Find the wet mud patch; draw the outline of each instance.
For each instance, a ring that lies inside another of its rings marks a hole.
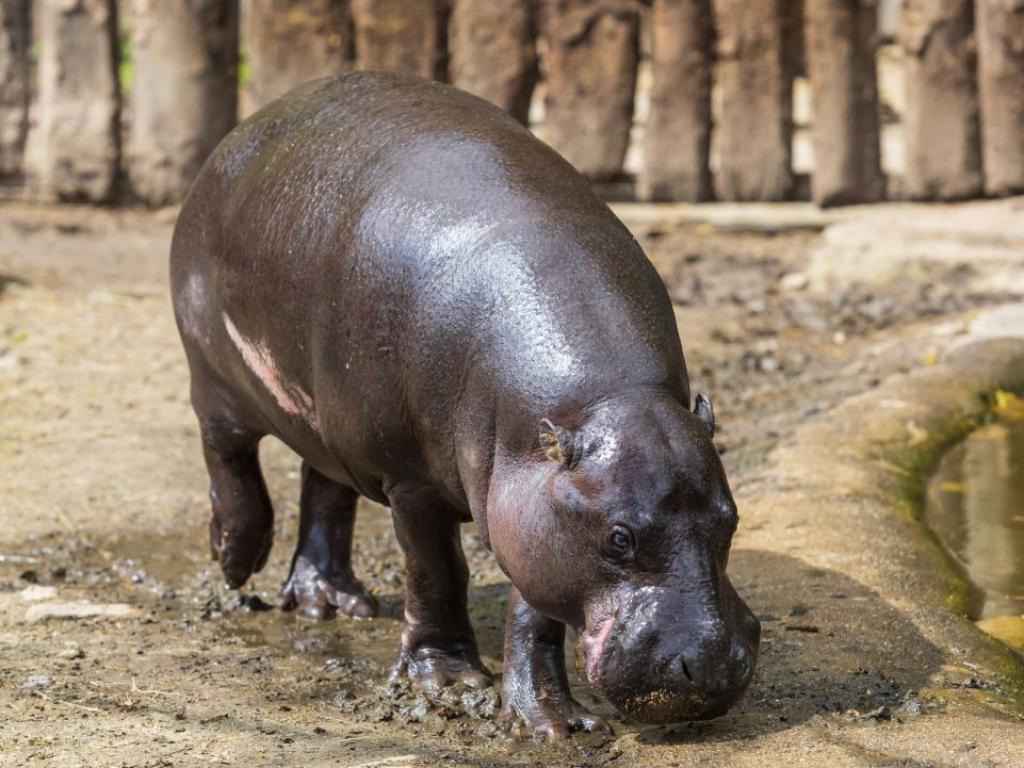
[[[498,687],[477,692],[453,686],[429,697],[402,682],[389,685],[386,674],[400,647],[401,621],[397,618],[311,622],[269,607],[273,590],[227,590],[214,564],[205,559],[205,531],[195,526],[182,535],[166,533],[34,549],[35,556],[64,569],[63,582],[41,568],[35,580],[84,599],[126,602],[141,611],[139,617],[113,625],[98,622],[111,648],[101,649],[77,639],[65,657],[49,658],[37,667],[17,669],[10,681],[20,694],[91,717],[107,712],[140,719],[163,717],[204,728],[243,730],[257,721],[267,738],[297,738],[289,732],[313,733],[340,724],[361,742],[398,735],[509,753],[559,754],[508,732],[500,718]],[[713,722],[665,727],[615,721],[616,730],[628,740],[589,737],[575,740],[565,764],[628,764],[632,745],[699,749],[714,743],[730,749],[752,739],[798,727],[817,717],[864,725],[941,711],[941,700],[922,690],[941,664],[941,654],[915,632],[913,624],[857,582],[837,572],[810,567],[798,559],[756,550],[737,550],[731,563],[737,587],[758,611],[765,631],[756,681],[738,708]],[[472,586],[469,603],[485,661],[493,672],[500,673],[506,586],[502,582]],[[616,715],[575,669],[575,648],[571,640],[565,647],[575,696],[598,714],[614,720]],[[870,628],[885,625],[918,655],[893,657],[885,639]],[[87,631],[89,624],[52,622],[37,626],[42,650],[53,630]],[[92,668],[97,664],[115,672],[98,686]],[[402,595],[393,591],[381,596],[400,605]],[[281,572],[285,564],[280,554],[270,570]]]

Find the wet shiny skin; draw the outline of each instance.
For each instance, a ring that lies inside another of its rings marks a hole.
[[[500,110],[453,88],[395,75],[362,73],[308,84],[257,113],[229,135],[207,162],[188,197],[175,230],[171,268],[175,310],[192,374],[192,394],[211,481],[211,543],[231,584],[240,584],[266,560],[273,517],[255,454],[260,437],[274,433],[305,459],[300,538],[283,605],[317,617],[339,612],[362,617],[374,609],[349,567],[354,499],[358,493],[391,506],[407,569],[406,631],[395,671],[425,686],[487,683],[466,610],[467,571],[457,527],[471,517],[512,582],[503,691],[505,712],[536,732],[558,739],[571,729],[607,727],[570,698],[561,650],[566,623],[589,639],[602,622],[594,680],[629,715],[659,719],[703,716],[738,696],[749,680],[757,647],[756,622],[728,583],[724,570],[736,512],[712,439],[713,417],[706,403],[693,412],[674,314],[663,284],[630,234],[569,165]],[[628,557],[609,557],[606,533],[617,524],[636,546]]]

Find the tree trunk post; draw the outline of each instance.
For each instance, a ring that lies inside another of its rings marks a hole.
[[[792,76],[786,42],[787,22],[784,3],[777,0],[750,3],[745,0],[713,0],[717,31],[717,77],[720,105],[715,139],[717,162],[715,185],[718,197],[730,201],[775,201],[788,199],[795,184],[792,171]]]
[[[904,122],[906,143],[906,171],[903,188],[907,198],[927,200],[952,200],[978,196],[983,188],[980,151],[974,32],[972,0],[904,0],[900,40],[904,53],[907,90],[907,108]]]
[[[639,16],[635,3],[621,0],[547,0],[542,7],[540,26],[546,45],[546,54],[542,62],[546,87],[543,138],[582,173],[593,180],[610,180],[621,173],[630,138],[639,54]]]
[[[245,108],[246,114],[254,111],[306,81],[343,73],[352,69],[348,0],[250,0],[243,21],[243,47],[247,55],[249,78]]]
[[[352,12],[355,34],[355,48],[358,67],[364,70],[390,70],[430,78],[436,77],[444,59],[439,18],[444,10],[441,0],[352,0]]]
[[[37,174],[38,194],[45,199],[103,202],[110,201],[114,195],[120,157],[119,122],[120,95],[117,74],[116,39],[116,8],[113,0],[42,0],[39,4],[41,55],[39,73],[39,149]]]
[[[875,60],[874,62],[877,3],[872,0],[807,0],[805,8],[805,39],[813,109],[814,168],[811,183],[813,201],[822,207],[880,200],[885,190],[880,161],[880,142]]]
[[[492,102],[511,114],[524,124],[528,123],[530,101],[538,76],[534,35],[535,29],[531,0],[454,0],[449,29],[450,70],[451,82],[458,87]]]
[[[644,138],[644,165],[638,183],[638,195],[642,200],[699,202],[711,199],[712,191],[709,157],[712,119],[711,108],[711,91],[713,71],[713,32],[710,0],[654,0],[651,25],[653,82],[650,98],[650,110]]]
[[[131,92],[132,114],[130,137],[129,177],[134,194],[148,205],[165,205],[181,201],[209,153],[235,123],[237,114],[238,0],[185,0],[173,3],[162,0],[134,0],[132,27],[134,62],[134,80]]]
[[[29,57],[31,0],[0,0],[0,178],[19,177],[22,171],[22,163],[28,127],[28,116],[31,70]]]
[[[981,106],[982,154],[986,193],[994,196],[1024,193],[1024,0],[975,0],[977,25],[979,90]]]

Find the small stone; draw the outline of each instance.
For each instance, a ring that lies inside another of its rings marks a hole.
[[[919,715],[921,712],[921,706],[918,700],[910,698],[903,703],[900,708],[900,712],[906,715],[913,716]]]
[[[780,279],[779,284],[780,289],[784,291],[791,292],[801,291],[807,288],[809,284],[809,279],[806,274],[799,272],[793,272],[785,275]]]
[[[43,688],[48,687],[52,684],[52,680],[48,675],[31,675],[21,683],[19,687],[28,689]]]
[[[27,602],[35,602],[53,599],[57,594],[57,588],[50,586],[44,586],[36,584],[31,585],[22,590],[19,594],[21,600]]]
[[[872,719],[878,721],[887,721],[891,719],[891,712],[889,708],[883,705],[863,714],[862,717],[865,719]]]

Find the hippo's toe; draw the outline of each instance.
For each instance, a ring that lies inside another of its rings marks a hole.
[[[331,619],[340,614],[356,618],[371,618],[377,614],[377,602],[354,577],[325,577],[305,556],[299,555],[296,559],[290,577],[282,589],[279,604],[284,611],[296,610],[300,616],[315,620]]]
[[[509,697],[507,689],[503,701],[503,716],[511,730],[524,732],[534,737],[557,741],[565,740],[571,732],[601,732],[611,734],[612,730],[609,724],[602,718],[591,713],[571,697],[558,700],[553,698],[541,699],[530,696],[522,697]]]
[[[402,650],[389,675],[389,679],[393,681],[406,676],[416,687],[428,693],[433,693],[450,684],[461,684],[469,688],[478,689],[492,685],[493,676],[480,660],[475,649],[467,649],[461,648],[449,650],[422,646],[414,651]]]

